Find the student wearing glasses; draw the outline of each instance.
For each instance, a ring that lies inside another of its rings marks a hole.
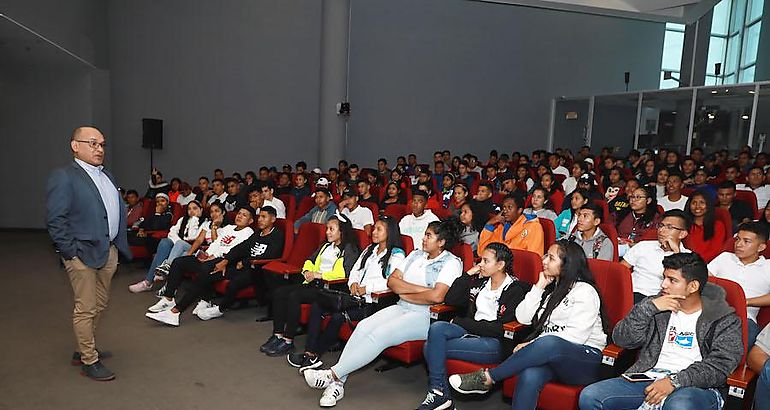
[[[688,214],[681,210],[675,209],[665,213],[657,226],[657,240],[641,241],[627,251],[621,263],[632,270],[632,280],[634,296],[634,302],[637,303],[646,297],[657,295],[661,287],[663,267],[663,258],[676,253],[689,253],[690,251],[684,247],[683,241],[687,236],[692,223]]]
[[[630,211],[616,226],[619,242],[619,256],[622,257],[628,249],[641,239],[650,229],[654,229],[660,220],[654,188],[646,186],[635,189],[628,197]]]

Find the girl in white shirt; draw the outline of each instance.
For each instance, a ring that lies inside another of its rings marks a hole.
[[[401,264],[406,257],[402,247],[397,219],[383,215],[374,225],[372,232],[372,244],[365,248],[353,266],[347,282],[351,295],[362,298],[366,302],[364,306],[352,308],[342,312],[335,311],[337,306],[332,306],[331,301],[320,300],[312,304],[307,331],[305,351],[290,354],[286,357],[290,365],[299,369],[301,374],[308,369],[313,369],[321,366],[320,356],[337,342],[340,329],[345,321],[360,321],[372,314],[375,306],[372,302],[372,293],[387,290],[387,278],[395,268]],[[326,327],[322,331],[321,326],[324,316],[328,316],[332,313]]]
[[[532,326],[532,333],[521,343],[514,348],[513,353],[497,367],[461,375],[454,375],[449,378],[450,386],[462,393],[485,393],[495,384],[515,375],[519,376],[512,400],[512,409],[535,409],[540,392],[545,384],[550,381],[573,385],[588,385],[600,379],[602,352],[607,343],[606,321],[602,312],[601,300],[597,291],[582,248],[573,242],[561,240],[551,246],[543,258],[543,269],[537,282],[516,309],[516,318],[520,323]]]
[[[305,370],[304,375],[307,384],[312,388],[325,389],[319,403],[321,407],[333,407],[344,395],[344,384],[349,374],[369,364],[387,348],[407,341],[426,340],[430,323],[430,305],[443,302],[444,297],[455,279],[462,274],[462,264],[459,258],[451,254],[448,250],[458,243],[461,224],[457,219],[451,218],[444,222],[436,221],[429,224],[425,232],[422,249],[413,251],[388,278],[388,287],[401,298],[398,303],[381,310],[359,323],[347,343],[337,364],[326,370]]]

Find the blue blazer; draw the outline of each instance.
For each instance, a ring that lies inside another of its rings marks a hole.
[[[105,265],[107,261],[110,242],[106,209],[96,186],[86,171],[74,162],[69,166],[54,170],[49,177],[47,189],[47,229],[56,247],[64,259],[70,259],[76,256],[87,266],[97,269]],[[121,208],[118,234],[114,240],[117,249],[128,259],[132,258],[127,242],[126,213]],[[104,171],[116,187],[115,181],[112,175]]]

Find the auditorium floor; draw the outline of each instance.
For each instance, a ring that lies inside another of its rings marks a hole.
[[[252,308],[230,312],[225,317],[207,322],[200,321],[188,312],[183,315],[180,328],[166,327],[144,318],[145,308],[157,300],[153,294],[130,295],[126,287],[143,276],[141,266],[135,263],[121,266],[113,281],[110,306],[101,324],[97,338],[100,348],[112,351],[114,355],[104,363],[118,375],[116,381],[101,383],[79,376],[79,368],[68,365],[74,344],[71,326],[72,296],[66,273],[59,266],[48,237],[44,232],[0,232],[0,260],[4,261],[0,272],[3,294],[0,298],[0,313],[2,365],[0,369],[0,409],[259,409],[317,409],[321,391],[309,389],[297,371],[289,366],[283,358],[270,358],[258,352],[258,347],[269,335],[271,324],[254,322],[256,310]],[[381,374],[376,373],[371,365],[351,376],[346,386],[345,398],[336,406],[341,409],[415,409],[424,397],[428,379],[423,365],[397,369]],[[459,409],[509,409],[497,390],[485,400],[464,400],[457,403]],[[332,353],[324,357],[326,364],[334,364],[339,353]],[[299,337],[299,346],[303,346],[304,338]]]

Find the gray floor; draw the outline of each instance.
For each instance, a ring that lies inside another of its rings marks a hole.
[[[270,323],[254,323],[256,309],[245,309],[231,312],[223,318],[203,323],[189,313],[184,314],[180,328],[165,327],[143,317],[145,309],[157,299],[151,294],[130,295],[126,287],[143,276],[138,264],[121,265],[113,282],[110,306],[102,322],[97,340],[100,347],[112,351],[115,357],[104,361],[118,376],[114,382],[97,383],[79,375],[79,369],[68,364],[74,344],[71,328],[72,297],[69,282],[64,271],[60,269],[46,233],[28,232],[0,232],[3,293],[0,299],[0,312],[2,365],[0,369],[0,409],[284,409],[317,408],[320,391],[309,389],[296,371],[281,358],[269,358],[258,352],[258,347],[269,335]],[[379,374],[370,366],[352,375],[346,385],[346,396],[337,407],[341,409],[414,409],[424,397],[427,379],[424,367],[419,365]],[[457,402],[460,409],[508,409],[498,390],[483,400]],[[333,364],[338,353],[325,356],[327,364]]]

